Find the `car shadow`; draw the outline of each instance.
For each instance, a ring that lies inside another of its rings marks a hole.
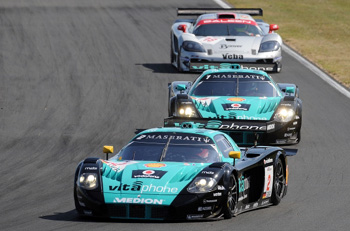
[[[115,219],[99,217],[82,216],[77,213],[75,209],[65,212],[54,212],[53,214],[40,216],[39,218],[47,220],[58,221],[82,222],[103,223],[136,223],[134,222],[141,223],[178,223],[189,222],[187,221],[172,221],[152,220],[140,220],[134,219],[130,220],[122,219]]]
[[[147,63],[143,64],[134,64],[137,65],[141,65],[146,68],[152,70],[153,73],[166,73],[179,74],[175,67],[174,67],[169,63]]]

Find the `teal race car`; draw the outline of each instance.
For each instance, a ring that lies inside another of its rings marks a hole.
[[[278,147],[256,147],[240,149],[228,135],[219,131],[203,129],[201,124],[188,122],[172,128],[158,128],[146,130],[138,134],[112,158],[108,159],[108,154],[113,152],[113,146],[105,146],[104,151],[107,155],[107,159],[95,158],[88,158],[80,162],[76,170],[74,182],[74,199],[77,212],[82,215],[122,219],[159,220],[192,220],[229,218],[242,212],[271,205],[278,205],[287,192],[288,180],[288,167],[286,151]]]
[[[299,143],[301,139],[302,111],[302,101],[299,97],[299,89],[295,84],[285,83],[275,83],[271,76],[265,72],[258,70],[250,70],[241,68],[239,64],[221,64],[221,68],[208,70],[202,73],[194,82],[186,81],[177,81],[169,84],[168,88],[169,92],[168,109],[169,117],[164,120],[164,126],[169,127],[177,123],[181,123],[187,121],[194,121],[205,125],[205,128],[220,130],[230,135],[238,145],[269,144],[267,145],[275,144],[279,145]]]

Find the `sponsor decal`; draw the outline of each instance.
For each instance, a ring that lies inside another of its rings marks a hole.
[[[266,200],[262,201],[261,205],[265,205],[269,203],[269,200]]]
[[[240,48],[243,46],[241,45],[235,45],[221,44],[220,49],[236,48]]]
[[[132,173],[132,178],[148,178],[157,179],[161,179],[165,173],[167,173],[166,171],[154,170],[133,170]]]
[[[134,164],[139,162],[134,161],[118,162],[113,162],[102,160],[101,160],[104,164],[108,165],[113,171],[118,172],[122,171],[127,165],[129,165]]]
[[[234,123],[230,124],[232,125],[222,125],[218,128],[220,129],[231,130],[249,130],[262,131],[266,131],[266,126],[250,125],[237,125]]]
[[[147,163],[149,164],[144,164],[145,167],[153,168],[157,168],[166,167],[166,164],[160,163]]]
[[[242,63],[241,65],[241,69],[254,70],[259,70],[268,72],[272,72],[274,69],[274,67],[270,67],[256,66],[257,67],[251,66],[244,66]],[[256,65],[258,65],[257,63]]]
[[[221,185],[218,185],[218,190],[222,190],[220,191],[225,190],[225,187]]]
[[[188,220],[197,219],[203,218],[204,214],[188,214],[187,217]]]
[[[222,54],[223,59],[244,59],[243,55],[239,55],[226,53],[227,54]]]
[[[174,135],[148,134],[143,134],[134,139],[137,140],[168,140],[170,137],[172,140],[191,141],[202,142],[207,143],[211,141],[208,137],[200,136],[181,135]],[[146,167],[148,167],[147,165]]]
[[[298,122],[296,121],[294,122],[293,123],[294,126],[298,124]]]
[[[225,74],[222,73],[218,74],[213,74],[208,78],[207,76],[206,80],[213,79],[247,79],[260,80],[264,81],[266,78],[265,76],[256,74],[239,74],[223,73]]]
[[[217,201],[217,199],[210,200],[204,199],[203,202],[203,204],[212,203],[216,203]]]
[[[249,203],[248,205],[245,206],[245,209],[249,209],[250,207]]]
[[[273,166],[271,165],[272,166],[265,167],[265,174],[264,187],[264,191],[263,198],[267,198],[271,197],[273,185]]]
[[[273,162],[273,159],[271,158],[267,158],[269,159],[264,159],[264,163],[265,165]]]
[[[156,185],[151,184],[149,185],[143,185],[143,182],[141,181],[137,181],[132,184],[133,185],[125,184],[121,184],[116,186],[110,185],[109,188],[110,191],[139,191],[142,193],[167,193],[174,194],[178,192],[180,190],[179,189],[175,187],[171,187],[159,185],[158,186]]]
[[[245,101],[247,99],[236,97],[232,97],[234,98],[229,98],[227,99],[228,101],[239,102]]]
[[[200,41],[207,42],[208,43],[213,42],[218,40],[218,38],[212,37],[206,37]]]
[[[288,126],[287,131],[293,131],[297,128],[293,127],[289,127]]]
[[[239,179],[238,181],[239,189],[239,193],[240,197],[239,195],[238,201],[241,201],[247,198],[248,196],[247,192],[246,192],[250,187],[250,177],[244,178],[243,174]]]
[[[257,202],[253,204],[253,208],[257,208],[258,207],[258,203]]]
[[[293,134],[291,133],[285,133],[284,136],[284,137],[288,138],[286,137],[292,137]]]
[[[250,104],[241,104],[235,103],[233,104],[222,104],[224,110],[227,111],[233,110],[248,111],[250,107]]]
[[[207,211],[212,210],[212,207],[211,206],[207,206],[205,207],[198,207],[198,211]]]
[[[84,170],[97,170],[99,168],[95,167],[85,167]]]
[[[268,125],[267,126],[267,131],[275,129],[275,124],[270,124]]]
[[[203,24],[220,23],[232,23],[249,24],[256,25],[256,22],[250,20],[238,19],[204,19],[206,20],[202,20],[197,24],[199,25]]]
[[[163,204],[164,200],[162,199],[143,198],[121,198],[117,197],[112,201],[115,203],[124,203],[141,204],[150,204],[159,205]]]
[[[217,99],[219,97],[210,97],[200,98],[192,97],[196,102],[204,106],[209,106],[213,100]]]
[[[216,174],[212,171],[204,171],[200,172],[203,174],[207,174],[211,175]]]
[[[222,193],[220,192],[216,192],[218,193],[213,193],[213,196],[216,197],[222,196]]]

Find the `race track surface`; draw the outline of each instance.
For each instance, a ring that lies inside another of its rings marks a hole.
[[[290,177],[288,194],[279,205],[242,214],[232,219],[215,222],[196,222],[174,223],[126,221],[113,221],[102,219],[81,219],[76,215],[73,199],[73,179],[76,166],[82,159],[93,156],[102,157],[102,145],[114,145],[116,151],[132,138],[136,129],[148,128],[162,125],[163,118],[167,116],[167,83],[176,80],[193,80],[198,74],[179,74],[169,63],[169,42],[170,26],[176,18],[176,7],[218,7],[211,0],[154,0],[150,1],[138,0],[59,0],[2,0],[0,4],[0,181],[0,230],[131,230],[135,231],[160,230],[258,230],[262,231],[283,230],[349,230],[350,224],[350,167],[350,106],[349,99],[339,93],[285,52],[282,73],[272,75],[277,82],[290,82],[299,85],[303,102],[302,142],[296,146],[299,150],[296,156],[289,158]]]

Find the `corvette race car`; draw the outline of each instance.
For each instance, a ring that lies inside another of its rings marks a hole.
[[[169,117],[164,119],[164,126],[168,127],[180,123],[187,121],[195,121],[206,125],[205,127],[209,129],[216,129],[221,130],[229,134],[235,141],[238,145],[267,144],[295,144],[300,142],[301,137],[300,133],[302,120],[302,102],[299,96],[299,88],[294,84],[290,84],[282,83],[276,84],[271,77],[265,73],[267,72],[241,69],[239,64],[221,64],[222,69],[215,69],[204,71],[193,83],[188,81],[177,81],[169,84],[169,103],[168,105]]]
[[[262,9],[250,9],[246,8],[242,9],[234,8],[225,9],[221,8],[179,8],[176,13],[180,16],[199,16],[195,19],[177,19],[171,28],[171,64],[177,68],[179,72],[186,71],[201,72],[207,69],[215,69],[219,67],[220,63],[240,63],[243,69],[248,69],[261,70],[271,72],[280,72],[282,68],[282,39],[275,31],[279,29],[278,25],[274,24],[270,25],[261,20],[255,20],[250,16],[262,16],[263,12]]]
[[[103,216],[111,218],[127,219],[174,220],[192,220],[229,218],[242,212],[271,205],[278,205],[287,192],[288,180],[288,167],[286,151],[278,147],[254,147],[240,150],[233,140],[227,135],[218,131],[201,129],[199,124],[188,122],[182,124],[175,128],[159,128],[146,130],[138,134],[118,153],[110,159],[88,158],[79,163],[75,174],[74,187],[74,197],[76,209],[79,214],[89,216]],[[104,146],[104,153],[113,153],[113,146]]]

